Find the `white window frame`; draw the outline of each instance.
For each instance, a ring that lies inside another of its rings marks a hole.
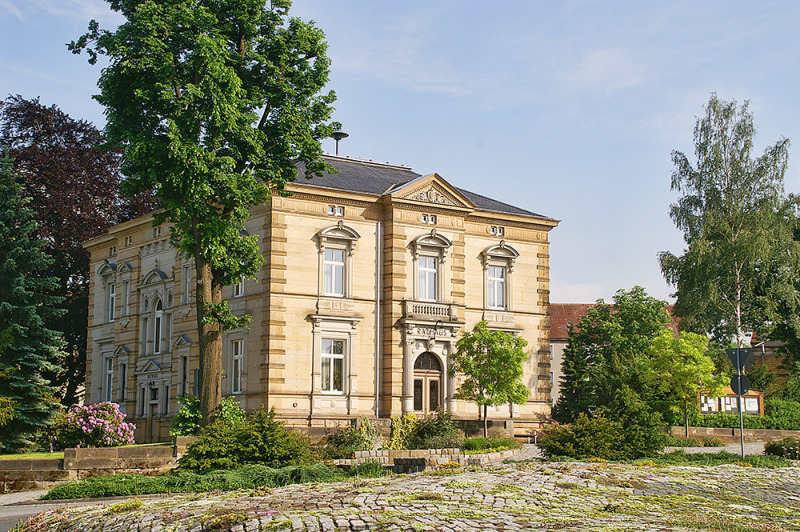
[[[353,257],[356,244],[360,236],[353,228],[344,225],[341,219],[336,225],[325,228],[317,233],[318,244],[319,248],[318,257],[319,278],[318,283],[318,295],[325,297],[351,298],[353,287]],[[327,282],[328,272],[333,273],[337,266],[341,266],[341,294],[334,290],[334,284],[329,291]],[[328,249],[339,250],[343,251],[343,264],[326,260]]]
[[[107,319],[108,323],[114,322],[116,317],[116,285],[113,281],[107,284]]]
[[[241,276],[238,282],[233,285],[233,297],[236,298],[243,297],[245,294],[245,283],[244,276]]]
[[[119,367],[119,399],[120,403],[126,401],[127,384],[128,374],[128,366],[127,362],[117,364]]]
[[[487,307],[491,309],[503,310],[507,309],[507,267],[504,265],[489,264],[487,267]],[[499,271],[500,275],[497,274]]]
[[[130,298],[131,294],[130,287],[130,280],[123,280],[122,285],[122,310],[123,316],[128,316],[130,313]]]
[[[191,282],[191,265],[186,263],[183,267],[183,279],[182,302],[185,304],[190,303],[191,299],[191,293],[192,289]]]
[[[154,354],[161,354],[162,343],[163,341],[162,335],[164,318],[165,318],[163,311],[163,305],[160,299],[157,299],[153,307],[154,308],[153,331],[153,336],[154,340],[153,349]]]
[[[231,348],[231,394],[239,394],[243,393],[243,384],[245,356],[244,349],[245,349],[244,340],[238,339],[240,340],[232,340],[230,344]]]
[[[110,403],[113,399],[113,378],[114,374],[113,367],[113,357],[106,357],[103,359],[104,367],[103,400]]]
[[[323,295],[337,297],[345,297],[347,256],[347,252],[344,247],[330,246],[325,248],[323,255],[323,274],[324,278]],[[340,258],[335,256],[340,254]]]
[[[345,392],[345,379],[347,374],[346,363],[346,358],[348,346],[347,340],[343,338],[323,337],[321,341],[320,368],[320,387],[323,394],[338,395],[343,395]],[[338,360],[340,374],[340,389],[335,388],[335,375]],[[340,353],[335,353],[335,345],[341,345]],[[327,380],[325,370],[327,361],[328,369]]]
[[[418,256],[418,265],[417,270],[418,274],[417,291],[417,299],[423,301],[439,301],[439,262],[438,257],[426,254]],[[432,260],[432,265],[428,264]]]
[[[502,239],[498,245],[491,246],[482,252],[484,275],[484,308],[492,310],[513,311],[513,276],[515,261],[520,255],[514,248],[506,244]],[[497,278],[491,275],[492,268],[503,268],[505,273],[505,279],[503,283],[499,283]],[[504,305],[498,305],[496,297],[498,289],[503,289]]]

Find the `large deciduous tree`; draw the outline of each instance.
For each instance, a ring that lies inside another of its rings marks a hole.
[[[45,240],[44,251],[53,258],[45,273],[58,281],[54,293],[62,298],[59,308],[65,311],[46,317],[46,326],[64,333],[66,358],[58,364],[55,374],[47,374],[63,403],[68,406],[78,400],[77,392],[84,382],[88,316],[89,256],[81,243],[104,232],[112,225],[152,211],[154,207],[151,194],[145,192],[131,199],[120,195],[120,150],[102,150],[103,139],[97,128],[85,120],[75,120],[54,105],[46,106],[37,99],[26,99],[17,94],[0,103],[0,144],[13,159],[13,172],[23,187],[36,220],[36,237]]]
[[[793,237],[798,199],[784,193],[783,181],[787,165],[789,141],[782,138],[756,158],[751,156],[755,129],[747,101],[739,108],[735,102],[725,102],[712,93],[703,117],[697,120],[694,132],[695,165],[680,151],[673,151],[672,189],[682,195],[670,208],[670,216],[683,235],[687,247],[679,257],[667,252],[660,253],[659,258],[662,271],[667,281],[677,287],[675,314],[682,318],[681,328],[711,334],[724,343],[735,337],[740,345],[745,332],[754,331],[767,334],[776,321],[778,308],[787,304],[797,309],[794,283],[800,259],[800,247]]]
[[[34,445],[38,434],[48,427],[59,406],[53,395],[54,389],[41,374],[55,370],[54,364],[62,355],[62,341],[58,332],[48,329],[43,320],[59,311],[53,307],[59,302],[59,297],[48,294],[55,288],[55,279],[43,275],[52,261],[43,251],[44,241],[34,237],[34,213],[26,205],[28,201],[23,196],[23,188],[17,182],[12,172],[10,159],[4,156],[0,161],[0,402],[3,421],[14,420],[0,431],[0,451],[11,452],[23,450]]]
[[[524,404],[529,396],[529,390],[522,381],[523,373],[523,363],[527,358],[524,348],[527,344],[526,340],[507,332],[488,329],[486,321],[480,321],[471,332],[466,332],[456,345],[456,352],[452,355],[449,370],[450,377],[461,374],[464,378],[454,396],[459,399],[474,401],[483,409],[483,434],[487,437],[488,428],[487,413],[488,407],[506,404]]]
[[[114,32],[103,30],[92,20],[88,33],[69,45],[73,53],[87,50],[92,64],[100,53],[110,61],[100,77],[98,101],[105,106],[108,122],[104,132],[112,145],[125,148],[122,165],[127,191],[154,190],[163,208],[155,220],[172,224],[172,244],[194,259],[200,359],[200,388],[202,423],[206,426],[221,402],[222,330],[244,324],[242,317],[233,316],[222,298],[222,287],[245,276],[254,277],[263,259],[255,236],[241,232],[251,206],[264,202],[297,176],[296,162],[303,162],[309,175],[319,175],[326,169],[319,140],[330,135],[337,124],[329,124],[334,93],[321,94],[330,73],[323,31],[288,15],[290,1],[284,0],[202,0],[109,0],[111,7],[126,19]]]

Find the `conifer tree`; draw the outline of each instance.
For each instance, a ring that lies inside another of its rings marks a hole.
[[[0,161],[0,395],[2,402],[13,406],[13,420],[0,433],[0,450],[7,452],[22,451],[34,445],[38,434],[50,424],[59,406],[52,395],[54,390],[42,376],[43,372],[58,370],[53,362],[63,356],[63,343],[58,332],[45,328],[43,320],[56,312],[55,305],[59,303],[59,298],[50,294],[57,286],[54,278],[39,276],[53,261],[42,250],[44,242],[30,237],[35,230],[34,213],[26,207],[27,201],[11,170],[12,160],[5,155]]]

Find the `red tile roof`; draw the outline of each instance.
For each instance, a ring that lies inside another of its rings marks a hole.
[[[595,303],[574,303],[566,304],[552,303],[550,306],[550,338],[557,340],[568,338],[568,324],[577,324],[578,320],[586,314],[591,307],[595,306]],[[666,310],[673,319],[666,326],[677,333],[679,319],[673,315],[673,305],[667,305]]]

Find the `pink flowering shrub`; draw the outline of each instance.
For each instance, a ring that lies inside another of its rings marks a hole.
[[[135,425],[124,421],[125,416],[119,409],[119,404],[108,402],[104,402],[81,406],[74,406],[59,416],[53,426],[52,439],[52,447],[60,449],[78,447],[110,447],[131,444],[135,444],[133,433]]]

